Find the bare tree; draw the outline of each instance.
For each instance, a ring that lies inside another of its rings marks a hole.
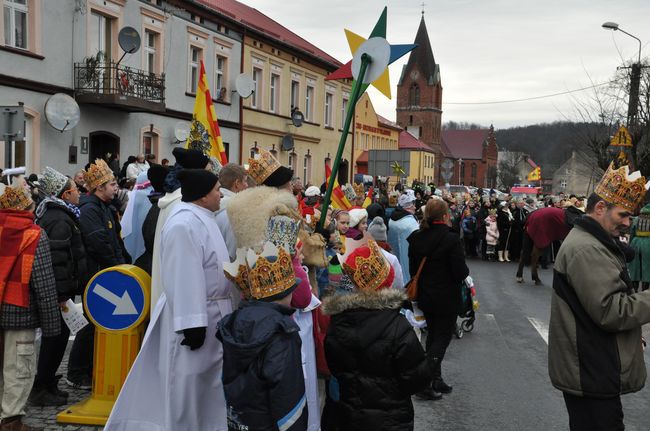
[[[496,175],[498,182],[498,187],[504,189],[510,189],[514,184],[521,183],[523,179],[520,177],[519,166],[520,163],[526,161],[528,157],[524,152],[508,151],[500,154],[498,168]]]

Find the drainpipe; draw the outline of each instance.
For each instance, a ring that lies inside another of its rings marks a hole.
[[[243,99],[238,93],[239,101],[239,129],[240,133],[239,144],[239,164],[243,166]],[[242,36],[241,47],[240,73],[244,73],[244,51],[246,32],[246,28],[244,27]]]

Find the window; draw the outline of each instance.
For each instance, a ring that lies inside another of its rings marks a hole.
[[[145,30],[144,46],[145,60],[144,64],[144,68],[147,73],[152,74],[158,73],[157,62],[157,50],[158,40],[159,34],[149,30]]]
[[[562,180],[560,186],[562,189],[566,189],[567,185],[567,181],[566,180]]]
[[[311,156],[308,154],[304,156],[303,163],[303,184],[307,184],[310,183],[311,175]]]
[[[420,103],[420,95],[419,86],[416,84],[412,84],[409,90],[409,105],[412,106],[418,106]]]
[[[295,173],[296,154],[293,150],[288,154],[288,167],[294,171]]]
[[[280,80],[280,76],[272,73],[270,79],[270,97],[269,110],[272,112],[277,113],[278,106],[279,86]]]
[[[251,99],[251,106],[254,108],[258,108],[258,104],[261,100],[259,98],[261,95],[259,90],[262,88],[262,70],[254,67],[252,75],[253,83],[253,93]]]
[[[459,184],[463,184],[463,183],[465,176],[465,164],[466,163],[462,162],[460,164],[460,173]]]
[[[226,100],[227,94],[227,87],[226,83],[227,79],[227,64],[228,66],[227,58],[219,55],[216,56],[215,81],[215,85],[217,100],[222,101]]]
[[[308,121],[313,121],[313,114],[314,92],[314,87],[310,86],[306,86],[306,98],[305,115],[305,119]]]
[[[89,39],[89,55],[92,56],[102,53],[104,59],[112,59],[112,36],[113,24],[115,20],[93,11],[90,18]]]
[[[191,93],[196,93],[198,86],[199,77],[200,71],[200,62],[202,58],[202,49],[195,46],[190,46],[190,50],[189,73],[188,72],[189,80],[189,86],[188,91]]]
[[[149,154],[158,155],[158,144],[159,138],[157,133],[148,131],[142,134],[142,153],[146,155]],[[149,127],[145,128],[148,130]]]
[[[342,129],[345,123],[346,113],[348,104],[348,100],[347,98],[343,98],[342,100],[341,109],[341,127]]]
[[[4,0],[4,37],[6,45],[22,49],[28,49],[27,39],[28,9],[27,0]]]
[[[477,165],[476,163],[472,163],[471,168],[471,175],[472,181],[476,181],[477,171]]]
[[[291,104],[290,109],[292,110],[299,107],[299,82],[292,79],[291,84],[291,98],[290,102]]]
[[[330,127],[332,126],[332,122],[333,96],[331,93],[326,93],[325,98],[325,105],[324,122],[326,127]]]

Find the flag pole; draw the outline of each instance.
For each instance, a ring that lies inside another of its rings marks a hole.
[[[368,67],[373,60],[367,53],[363,53],[361,57],[361,63],[359,73],[357,78],[354,82],[343,129],[339,143],[337,152],[335,157],[322,206],[321,217],[318,226],[323,229],[327,215],[327,209],[330,203],[335,180],[337,176],[339,167],[342,157],[350,127],[355,106],[361,94],[361,90],[364,85],[363,81]]]

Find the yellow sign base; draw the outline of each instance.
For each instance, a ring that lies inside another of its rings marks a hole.
[[[56,418],[57,422],[62,423],[67,423],[93,425],[105,425],[114,404],[114,400],[102,400],[89,398],[69,407],[68,409],[59,413]]]

